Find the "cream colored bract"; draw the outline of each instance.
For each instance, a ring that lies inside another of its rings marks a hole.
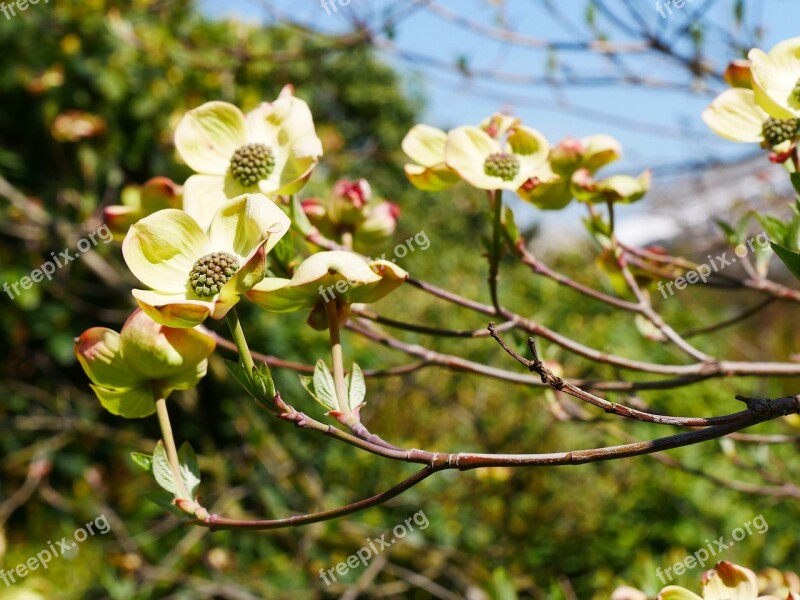
[[[149,290],[133,289],[133,295],[140,307],[159,323],[172,327],[193,327],[203,322],[207,317],[222,318],[238,302],[240,294],[248,290],[264,278],[266,270],[266,255],[289,229],[290,220],[277,205],[261,194],[247,194],[221,205],[205,231],[184,211],[168,209],[157,212],[133,225],[123,243],[123,255],[130,270]],[[197,261],[211,254],[224,252],[238,259],[239,268],[217,294],[210,297],[201,297],[191,288],[190,275]]]

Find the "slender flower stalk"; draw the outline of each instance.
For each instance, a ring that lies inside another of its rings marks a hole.
[[[345,381],[344,369],[343,352],[340,334],[340,326],[337,306],[335,301],[326,302],[326,310],[329,323],[329,331],[331,350],[332,369],[335,389],[339,410],[343,415],[343,422],[348,426],[353,426],[360,420],[352,411],[349,404],[347,388]]]
[[[235,309],[233,309],[226,315],[226,319],[232,334],[240,359],[248,374],[248,378],[252,379],[252,375],[255,365],[253,358],[245,337],[241,322]]]
[[[504,246],[504,241],[502,235],[502,190],[492,190],[488,192],[490,204],[493,210],[493,245],[492,254],[490,258],[490,269],[489,278],[490,292],[493,305],[499,314],[500,310],[498,293],[497,289],[499,272],[499,264],[502,257]]]
[[[178,498],[192,500],[185,486],[180,470],[180,463],[166,404],[166,400],[162,395],[155,403],[163,441],[167,455],[177,487]]]

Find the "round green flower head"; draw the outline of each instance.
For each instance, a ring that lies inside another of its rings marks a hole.
[[[190,285],[197,295],[201,297],[210,297],[220,293],[222,288],[240,268],[239,260],[234,256],[226,252],[213,252],[202,257],[195,262],[190,273]]]
[[[781,119],[769,118],[764,122],[762,130],[764,139],[772,148],[788,140],[793,140],[797,134],[800,127],[800,120],[796,119]]]
[[[505,181],[511,181],[516,177],[520,169],[520,165],[519,161],[514,155],[503,152],[498,152],[490,155],[485,159],[484,166],[484,171],[486,175],[500,178]]]
[[[259,181],[268,179],[275,167],[275,157],[270,147],[261,143],[249,143],[238,148],[233,154],[230,163],[230,170],[233,177],[242,185],[247,187],[256,185]]]
[[[795,101],[800,102],[800,79],[798,79],[792,91],[792,95]]]

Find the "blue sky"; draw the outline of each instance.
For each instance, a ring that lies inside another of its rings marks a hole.
[[[496,110],[512,114],[544,133],[553,144],[566,136],[581,137],[605,132],[619,139],[624,149],[624,158],[604,171],[637,174],[648,167],[655,170],[654,190],[667,191],[672,184],[674,169],[698,162],[728,161],[752,155],[759,150],[752,145],[731,143],[712,134],[701,120],[702,111],[725,84],[696,93],[637,85],[562,87],[539,84],[514,85],[478,77],[467,79],[447,69],[435,68],[405,59],[408,54],[452,65],[462,56],[473,71],[520,78],[540,78],[547,74],[548,51],[488,39],[427,9],[417,10],[400,24],[384,57],[403,75],[411,89],[420,89],[428,102],[422,121],[444,129],[464,124],[476,124]],[[507,28],[534,38],[564,41],[595,39],[585,23],[587,0],[548,0],[560,8],[565,18],[553,19],[545,8],[546,0],[433,0],[440,11],[492,29]],[[267,25],[285,18],[328,33],[349,31],[354,16],[368,23],[381,22],[386,12],[403,4],[393,0],[350,0],[349,5],[327,13],[318,0],[229,0],[223,3],[198,0],[209,15],[230,16]],[[666,38],[702,22],[709,42],[705,59],[718,71],[722,71],[735,54],[725,41],[728,35],[741,36],[732,12],[735,0],[713,0],[704,20],[695,17],[708,0],[686,0],[684,7],[662,17],[656,7],[656,0],[627,0],[635,5],[648,28]],[[800,0],[745,0],[749,10],[744,16],[744,31],[753,31],[753,24],[762,23],[761,39],[750,44],[767,49],[784,39],[800,35]],[[538,221],[541,230],[583,235],[580,225],[581,207],[574,203],[562,211],[540,211],[516,198],[507,197],[523,227]],[[647,217],[656,207],[647,201],[618,208],[618,233],[633,232],[632,244],[650,237],[657,240],[664,231],[664,222]],[[650,55],[624,59],[632,71],[654,80],[692,83],[685,70],[662,58]],[[618,75],[621,69],[606,58],[580,53],[560,52],[554,56],[557,63],[577,74],[599,77]],[[632,40],[600,15],[595,22],[615,43]],[[611,10],[623,12],[625,0],[605,0]],[[691,55],[691,41],[685,37],[678,50]],[[559,107],[579,107],[566,112]]]
[[[695,94],[637,86],[611,87],[569,87],[556,91],[546,85],[513,85],[485,80],[467,80],[454,73],[414,64],[399,57],[394,51],[384,55],[413,84],[421,87],[429,103],[423,120],[443,128],[477,122],[498,109],[513,113],[555,141],[567,135],[582,136],[603,132],[621,139],[627,155],[621,167],[628,170],[700,160],[731,158],[751,152],[752,148],[720,140],[708,132],[699,115],[715,94]],[[544,76],[549,53],[490,40],[460,27],[427,10],[419,10],[399,25],[393,45],[402,53],[418,54],[454,64],[458,57],[465,57],[471,69],[523,77]],[[557,0],[572,24],[553,21],[538,0],[508,0],[504,3],[481,0],[442,0],[436,4],[456,14],[483,25],[498,27],[498,9],[489,5],[504,5],[501,15],[513,30],[535,37],[563,40],[591,39],[584,20],[586,0]],[[319,0],[273,0],[271,8],[296,20],[326,31],[343,31],[349,28],[353,14],[372,22],[396,3],[386,0],[350,0],[349,5],[327,15]],[[759,13],[745,16],[751,22],[763,14],[765,28],[761,47],[769,48],[777,41],[800,34],[800,3],[796,0],[749,0],[748,4]],[[268,24],[276,19],[269,6],[258,0],[229,0],[222,4],[206,0],[200,6],[214,16],[228,16]],[[663,19],[651,0],[635,0],[651,27],[665,34],[689,24],[700,0],[687,0],[686,6]],[[576,71],[601,76],[617,74],[620,70],[606,59],[561,51],[555,59]],[[630,61],[637,71],[656,79],[685,80],[689,79],[664,59],[652,58]],[[731,0],[719,0],[708,14],[708,21],[718,30],[708,33],[714,40],[735,29]],[[709,59],[717,68],[723,68],[731,52],[719,42],[711,46]],[[591,109],[565,113],[557,108],[564,104]],[[621,0],[608,0],[611,7],[618,8]],[[612,38],[624,42],[624,33]],[[606,28],[601,16],[598,26]],[[630,121],[619,125],[618,118]]]

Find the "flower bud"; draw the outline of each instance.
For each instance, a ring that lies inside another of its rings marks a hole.
[[[339,181],[334,185],[330,205],[330,218],[335,225],[341,225],[347,227],[355,227],[364,217],[363,212],[372,198],[372,193],[368,182],[364,178],[354,182],[344,179]]]
[[[738,59],[730,62],[724,73],[724,79],[731,87],[738,88],[752,89],[752,80],[751,65],[750,60]]]
[[[389,201],[384,201],[379,203],[370,209],[367,217],[358,229],[356,237],[356,245],[358,249],[368,250],[373,247],[383,245],[394,234],[400,213],[400,208],[396,203]]]
[[[550,156],[550,161],[551,167],[555,173],[562,175],[569,174],[580,167],[585,149],[580,140],[568,137],[560,141],[557,145],[552,148]]]

